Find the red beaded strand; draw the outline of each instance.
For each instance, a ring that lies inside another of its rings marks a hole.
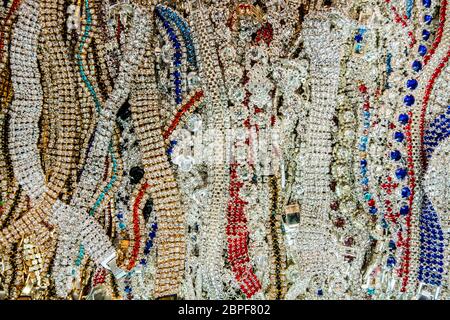
[[[133,205],[133,222],[134,240],[133,249],[131,257],[127,267],[130,271],[135,265],[139,254],[141,238],[139,222],[140,209],[140,205],[143,198],[145,194],[146,189],[149,187],[148,183],[144,183],[139,191],[137,196]]]
[[[181,119],[188,111],[193,111],[191,110],[190,110],[195,104],[203,98],[204,94],[204,92],[200,90],[200,91],[196,92],[187,103],[182,106],[177,112],[168,129],[163,133],[163,138],[166,140],[172,133],[176,128],[178,125]]]

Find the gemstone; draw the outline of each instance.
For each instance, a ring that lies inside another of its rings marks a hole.
[[[431,15],[425,15],[424,18],[424,22],[428,25],[431,23],[432,19],[433,19]]]
[[[422,32],[422,38],[425,42],[426,41],[429,39],[431,33],[427,30],[424,29]]]
[[[431,0],[422,0],[422,3],[424,7],[429,8],[431,7]]]
[[[151,198],[146,201],[143,211],[142,209],[142,211],[144,218],[144,220],[148,220],[153,210],[153,202]]]
[[[399,178],[400,180],[405,178],[407,174],[407,170],[403,168],[398,168],[395,172],[395,174],[398,180]]]
[[[131,113],[130,109],[130,105],[128,101],[129,100],[125,101],[119,109],[117,113],[117,115],[120,119],[125,120],[130,117]]]
[[[418,53],[422,56],[424,56],[427,52],[427,47],[423,45],[420,45],[418,48]]]
[[[411,194],[411,192],[409,188],[407,187],[403,187],[401,191],[401,194],[403,198],[406,198],[410,196]]]
[[[416,60],[412,63],[412,68],[414,71],[419,72],[422,68],[422,63],[420,61]]]
[[[391,240],[389,242],[389,247],[391,250],[395,250],[396,248],[396,246],[395,241]]]
[[[396,261],[395,257],[391,256],[389,256],[387,260],[387,265],[388,267],[392,267],[395,266],[396,262]]]
[[[409,79],[406,84],[408,89],[413,90],[415,90],[416,89],[418,85],[418,81],[415,79]]]
[[[401,124],[407,124],[409,120],[409,116],[406,114],[400,114],[398,119]]]
[[[357,34],[356,36],[355,34],[354,40],[359,43],[363,40],[363,36],[361,34]]]
[[[404,97],[404,104],[407,106],[412,106],[414,104],[415,100],[414,96],[410,95],[408,95]]]
[[[391,159],[395,161],[399,161],[401,158],[401,154],[399,150],[395,150],[393,151],[392,151],[390,155]]]
[[[137,184],[141,180],[144,175],[144,170],[141,168],[136,166],[130,169],[130,183],[133,184]]]
[[[394,137],[394,139],[398,142],[402,142],[404,139],[404,134],[401,132],[395,132]]]
[[[407,205],[405,205],[401,207],[400,210],[400,214],[403,215],[407,215],[409,212],[409,206]]]

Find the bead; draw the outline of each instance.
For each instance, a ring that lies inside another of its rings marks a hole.
[[[395,174],[397,178],[397,179],[401,180],[405,178],[407,174],[407,173],[406,169],[402,168],[398,168],[395,172]]]
[[[409,79],[407,82],[407,88],[411,90],[415,90],[417,88],[418,84],[417,80],[415,79]]]

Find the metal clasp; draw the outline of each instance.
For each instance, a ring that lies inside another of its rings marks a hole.
[[[421,282],[420,281],[419,286],[416,298],[419,300],[437,300],[440,294],[441,288],[440,286],[432,286],[428,284]]]

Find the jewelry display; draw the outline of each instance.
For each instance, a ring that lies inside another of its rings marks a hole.
[[[57,299],[83,300],[212,299],[216,300],[441,299],[449,299],[449,191],[450,131],[449,0],[270,0],[266,1],[206,0],[173,1],[105,0],[5,0],[0,8],[0,299],[34,300]]]

